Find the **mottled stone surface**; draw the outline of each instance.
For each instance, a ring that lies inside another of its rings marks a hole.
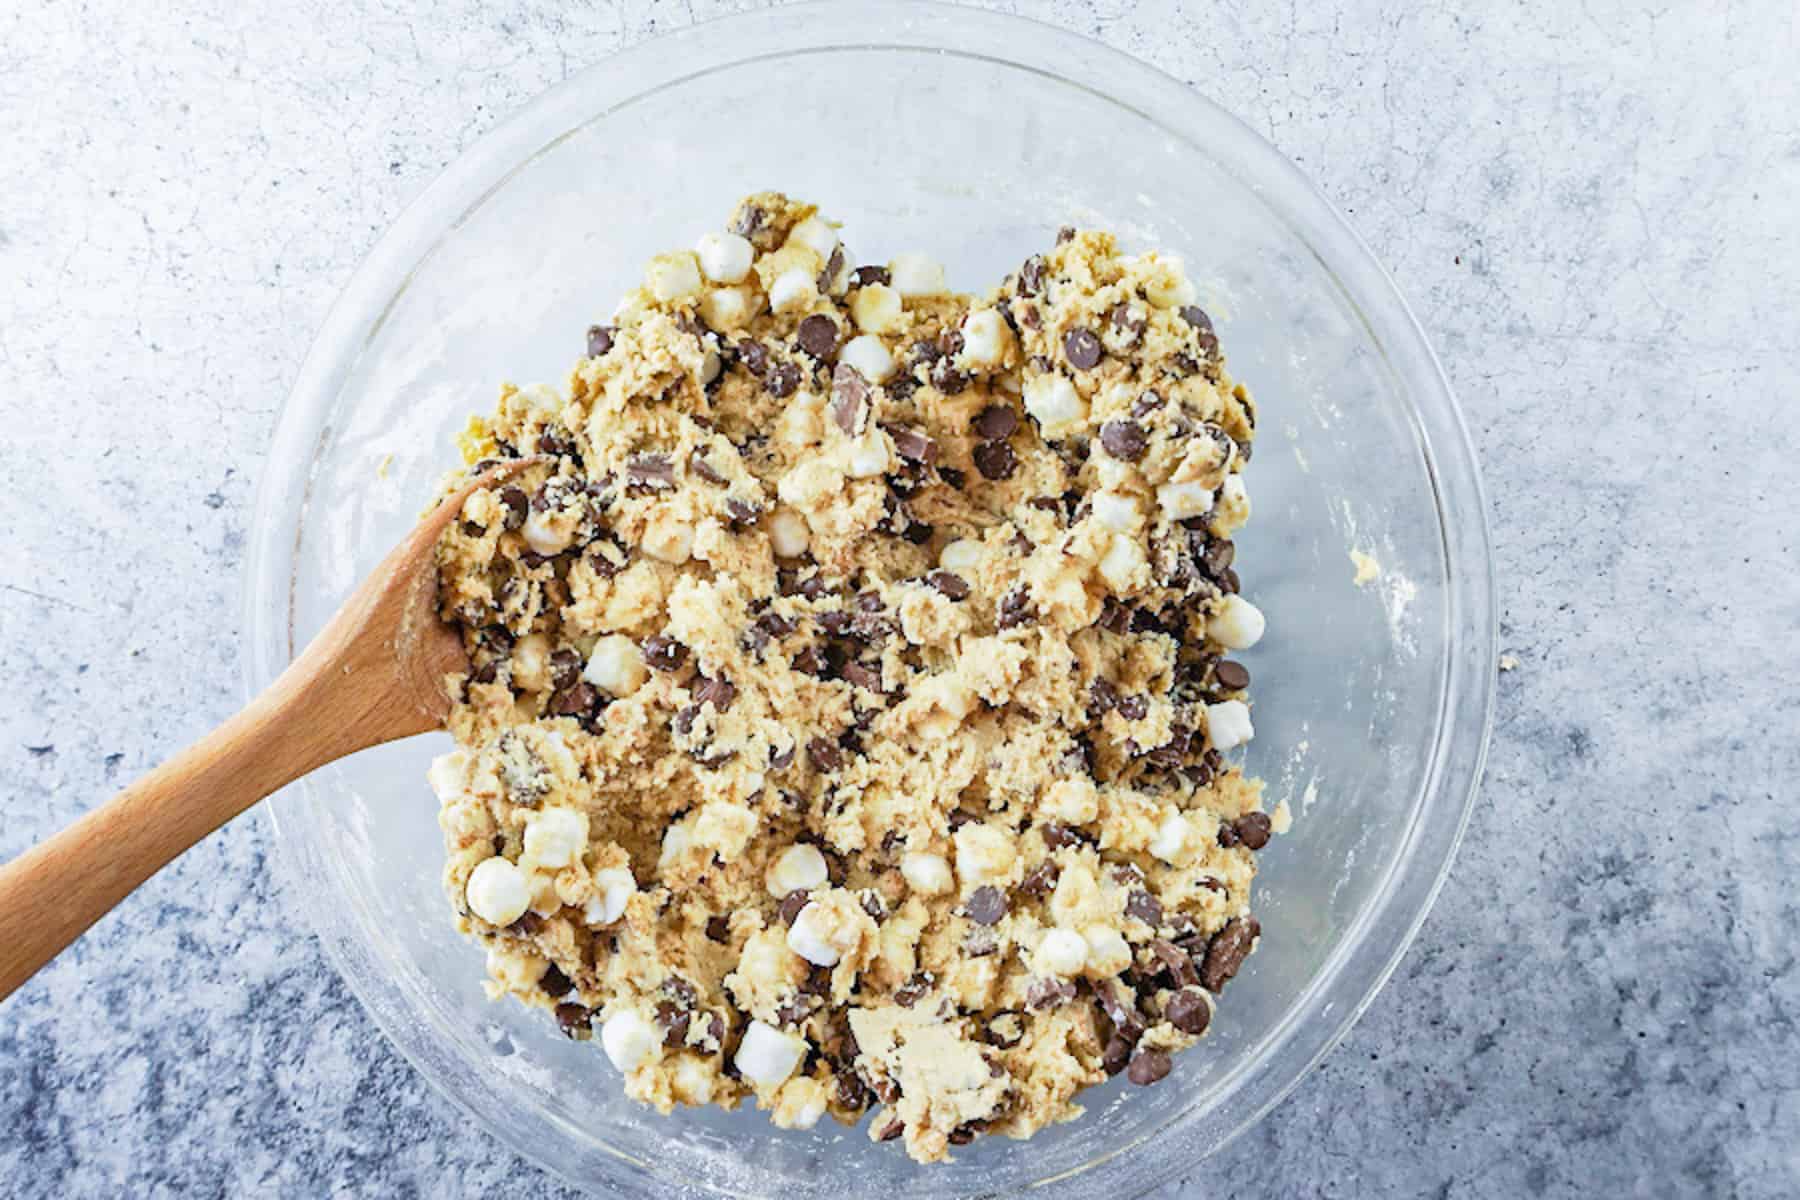
[[[1418,944],[1347,1042],[1255,1131],[1160,1196],[1786,1196],[1800,1186],[1800,985],[1794,972],[1800,759],[1800,320],[1800,96],[1795,9],[1785,0],[1645,9],[1622,0],[1457,6],[1351,0],[1279,5],[1057,0],[1021,8],[1144,57],[1224,103],[1304,165],[1389,265],[1434,336],[1471,419],[1494,502],[1507,672],[1486,787],[1458,865]],[[438,4],[20,2],[0,7],[0,469],[0,652],[17,705],[0,716],[0,855],[14,855],[224,716],[237,701],[237,592],[249,503],[275,412],[331,299],[376,236],[448,160],[542,88],[621,45],[734,5],[446,0]],[[209,841],[145,888],[0,1011],[0,1195],[562,1195],[558,1185],[458,1119],[383,1042],[279,900],[266,868],[267,827],[250,818]]]

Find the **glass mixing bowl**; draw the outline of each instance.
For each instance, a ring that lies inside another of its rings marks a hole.
[[[1395,965],[1438,889],[1472,803],[1489,726],[1495,646],[1493,586],[1476,462],[1453,399],[1426,340],[1383,270],[1308,180],[1249,129],[1172,79],[1093,42],[1015,17],[908,3],[832,3],[727,18],[636,47],[558,86],[462,156],[411,208],[365,262],[319,335],[281,418],[259,492],[246,593],[248,686],[268,683],[415,518],[454,455],[451,436],[470,411],[490,409],[500,380],[561,379],[648,257],[721,224],[739,194],[772,186],[818,202],[869,261],[920,248],[947,265],[953,286],[984,289],[1071,223],[1108,226],[1130,244],[1184,254],[1237,375],[1255,390],[1263,420],[1249,477],[1257,514],[1240,540],[1243,587],[1269,614],[1269,637],[1249,655],[1259,707],[1247,764],[1293,812],[1293,829],[1262,854],[1256,901],[1264,943],[1226,993],[1211,1033],[1155,1088],[1114,1081],[1085,1095],[1086,1115],[1024,1142],[981,1138],[948,1165],[920,1168],[861,1128],[779,1132],[758,1112],[686,1111],[664,1119],[622,1097],[617,1075],[595,1045],[566,1042],[542,1013],[484,1000],[482,951],[456,934],[439,883],[442,849],[423,769],[447,739],[419,738],[321,769],[272,803],[279,857],[328,954],[380,1026],[422,1074],[504,1142],[568,1179],[613,1192],[801,1197],[1133,1194],[1189,1168],[1271,1107],[1345,1032]],[[1380,574],[1358,584],[1351,550],[1376,559]]]

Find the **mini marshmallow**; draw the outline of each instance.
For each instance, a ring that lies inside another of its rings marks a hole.
[[[900,296],[893,288],[878,283],[859,288],[850,301],[851,314],[858,328],[867,333],[894,333],[902,322],[904,309]]]
[[[465,783],[470,758],[466,751],[459,748],[433,759],[427,771],[428,782],[440,803],[448,803],[462,797],[465,792]]]
[[[733,284],[741,282],[748,275],[754,256],[754,249],[748,240],[736,234],[720,232],[709,232],[701,237],[694,247],[700,267],[706,278],[716,283]]]
[[[626,696],[636,691],[649,677],[639,647],[631,638],[615,634],[600,638],[597,642],[581,675],[586,681],[616,697]]]
[[[1233,473],[1226,476],[1219,491],[1218,508],[1225,523],[1234,528],[1247,522],[1251,515],[1251,506],[1246,487],[1240,474]]]
[[[871,478],[884,475],[892,464],[886,435],[872,424],[852,446],[845,472],[852,478]]]
[[[554,416],[560,413],[566,402],[561,392],[555,385],[539,382],[519,389],[518,395],[526,402],[529,408],[538,413],[549,416]]]
[[[959,361],[964,365],[979,368],[993,367],[1001,362],[1010,339],[1010,332],[999,312],[991,307],[971,312],[963,321],[961,328],[964,344]]]
[[[1263,637],[1266,627],[1266,618],[1258,607],[1240,595],[1234,594],[1226,596],[1219,608],[1208,620],[1206,632],[1228,650],[1243,650],[1252,647]]]
[[[1024,399],[1027,410],[1038,422],[1045,436],[1055,438],[1087,417],[1087,405],[1070,381],[1059,374],[1044,374],[1031,378],[1024,391]]]
[[[1091,514],[1098,523],[1107,528],[1125,534],[1134,533],[1140,525],[1141,513],[1138,502],[1134,497],[1113,492],[1102,491],[1094,494],[1092,498]]]
[[[685,299],[699,293],[702,289],[700,266],[696,256],[688,251],[657,256],[651,261],[646,274],[646,286],[658,301],[667,303]]]
[[[658,864],[659,871],[665,871],[687,851],[692,841],[691,831],[685,823],[671,826],[665,831],[660,848]]]
[[[786,1113],[786,1128],[798,1130],[809,1130],[815,1127],[827,1110],[824,1088],[812,1083],[812,1089],[799,1104]]]
[[[806,1050],[804,1038],[786,1033],[756,1018],[748,1026],[733,1061],[742,1076],[760,1089],[774,1088],[784,1082],[799,1064]]]
[[[547,556],[559,554],[569,546],[573,539],[574,531],[572,522],[553,520],[554,514],[534,510],[528,516],[521,528],[521,533],[527,543],[535,553]]]
[[[1250,741],[1254,736],[1249,707],[1237,699],[1206,705],[1207,739],[1212,748],[1222,753],[1227,752]]]
[[[835,230],[826,222],[816,215],[810,217],[793,227],[788,237],[788,243],[798,243],[812,249],[819,257],[822,262],[828,260],[831,253],[839,244],[839,238]]]
[[[714,1093],[714,1076],[712,1068],[707,1062],[692,1056],[684,1056],[678,1063],[674,1071],[673,1087],[677,1097],[687,1104],[699,1106],[710,1103]]]
[[[1179,812],[1169,814],[1162,822],[1147,847],[1152,855],[1173,865],[1179,864],[1186,856],[1192,833],[1192,826]]]
[[[1214,492],[1200,481],[1170,482],[1158,487],[1156,493],[1158,504],[1169,520],[1176,521],[1204,515],[1211,511],[1214,503]]]
[[[728,287],[711,290],[702,298],[699,308],[701,319],[713,330],[724,332],[734,330],[747,323],[750,316],[751,297],[747,289],[740,287]]]
[[[1040,975],[1068,977],[1078,975],[1086,964],[1089,951],[1088,943],[1081,935],[1065,929],[1053,929],[1045,933],[1036,950],[1033,961],[1034,968]]]
[[[532,816],[524,832],[524,855],[533,865],[553,869],[561,869],[574,863],[586,848],[589,824],[586,815],[567,808],[547,808]]]
[[[781,557],[798,557],[806,552],[810,543],[810,533],[806,520],[799,514],[791,509],[779,508],[770,517],[769,529],[772,546],[775,554]]]
[[[516,689],[538,691],[547,690],[551,681],[550,670],[551,644],[549,638],[541,632],[534,632],[518,639],[512,653],[512,678]]]
[[[481,861],[471,872],[466,885],[465,896],[470,909],[478,918],[498,926],[509,925],[523,915],[530,903],[530,890],[526,876],[515,864],[503,857],[498,856]]]
[[[979,566],[984,555],[983,543],[972,539],[958,539],[947,544],[940,553],[939,564],[943,569],[967,575],[966,574]]]
[[[1149,256],[1151,274],[1143,289],[1146,299],[1159,308],[1174,308],[1194,303],[1197,294],[1193,284],[1186,278],[1183,260],[1176,257]]]
[[[891,287],[903,298],[918,298],[942,295],[946,290],[943,266],[924,254],[909,252],[897,255],[889,264]]]
[[[835,966],[841,958],[841,952],[830,940],[836,931],[826,910],[815,902],[808,902],[798,913],[788,931],[786,941],[792,951],[812,964],[825,967]]]
[[[796,890],[813,890],[824,886],[829,880],[828,868],[822,853],[813,845],[800,843],[791,846],[779,856],[766,872],[765,885],[771,896],[780,900]]]
[[[595,926],[610,925],[622,916],[631,898],[637,891],[634,875],[625,868],[612,867],[600,870],[592,876],[592,886],[598,895],[585,906],[583,916],[589,924]]]
[[[839,361],[852,367],[869,383],[878,385],[886,382],[894,373],[894,364],[892,356],[880,338],[864,333],[852,339],[840,351]]]
[[[1128,534],[1114,534],[1110,546],[1097,567],[1100,575],[1114,594],[1125,595],[1146,582],[1148,577],[1148,562],[1143,549],[1136,537]]]
[[[1088,961],[1097,975],[1108,976],[1117,975],[1131,965],[1132,953],[1129,945],[1118,930],[1106,925],[1092,925],[1083,930],[1083,938],[1087,945]]]
[[[942,856],[928,853],[909,853],[902,858],[900,873],[910,888],[926,896],[942,894],[951,890],[955,882],[949,864]]]
[[[1015,859],[1014,838],[994,827],[980,822],[970,822],[953,835],[956,857],[956,872],[966,890],[987,883],[1001,882],[1007,875]]]
[[[679,565],[688,561],[692,555],[694,536],[693,528],[678,516],[665,512],[651,519],[642,536],[640,544],[646,554],[660,561],[674,565]]]
[[[629,1073],[649,1058],[662,1039],[652,1025],[636,1012],[627,1010],[616,1014],[606,1020],[601,1031],[602,1046],[608,1058],[621,1072]]]
[[[768,296],[771,307],[777,313],[796,311],[810,306],[817,295],[814,276],[804,270],[796,268],[782,273],[769,285]]]

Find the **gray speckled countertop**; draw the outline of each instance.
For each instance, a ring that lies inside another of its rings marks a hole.
[[[1800,1189],[1800,978],[1796,972],[1800,746],[1800,227],[1800,27],[1790,0],[1670,6],[1655,14],[1620,0],[1456,6],[1352,0],[1280,5],[1059,0],[1017,7],[1149,59],[1232,109],[1310,171],[1390,267],[1433,335],[1468,413],[1492,494],[1507,671],[1486,783],[1457,866],[1417,945],[1350,1038],[1253,1132],[1159,1196],[1783,1196]],[[0,8],[0,384],[0,653],[17,706],[0,713],[0,857],[19,852],[225,716],[238,702],[237,593],[250,500],[277,408],[332,297],[381,230],[451,157],[546,86],[622,45],[740,4],[536,1],[21,1]],[[558,1184],[458,1118],[387,1046],[285,908],[268,869],[266,824],[241,820],[161,874],[0,1010],[0,1195],[13,1196],[564,1194]]]

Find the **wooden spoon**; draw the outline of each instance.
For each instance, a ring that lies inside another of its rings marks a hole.
[[[440,503],[372,573],[310,644],[270,686],[224,724],[65,829],[0,868],[0,1001],[10,994],[145,880],[197,841],[286,784],[329,762],[362,749],[443,727],[451,706],[443,677],[470,667],[459,632],[437,616],[436,542],[471,492],[502,482],[537,459],[518,459],[494,467]]]

